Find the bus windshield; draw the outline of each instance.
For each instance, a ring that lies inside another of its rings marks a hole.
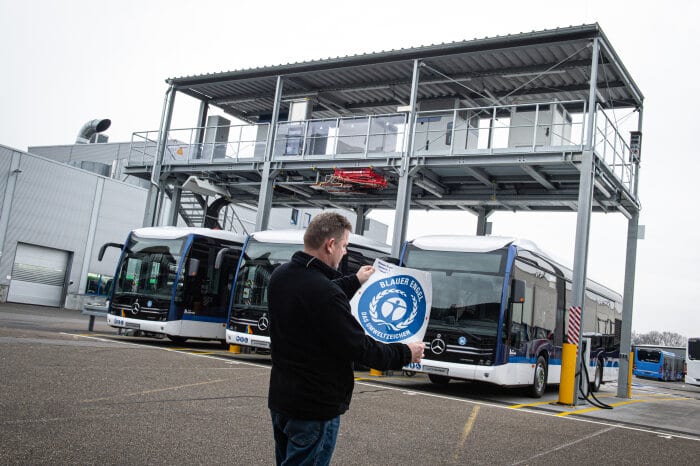
[[[234,307],[254,308],[267,309],[268,300],[267,289],[270,276],[275,268],[281,264],[289,261],[294,253],[304,247],[300,244],[266,243],[256,241],[252,238],[248,243],[237,280],[233,304]]]
[[[688,359],[693,361],[700,360],[700,338],[689,338],[687,348],[687,355]]]
[[[413,248],[407,250],[404,262],[406,266],[431,271],[433,294],[429,327],[446,330],[457,329],[486,336],[496,336],[502,298],[505,256],[504,252],[482,253],[430,251]]]
[[[114,292],[115,296],[139,296],[170,300],[173,290],[173,285],[178,281],[177,270],[180,261],[185,239],[160,239],[140,238],[132,235],[127,245],[117,273]]]

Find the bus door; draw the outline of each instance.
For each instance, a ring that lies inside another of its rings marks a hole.
[[[235,274],[241,251],[241,245],[223,245],[208,238],[195,238],[184,266],[185,282],[185,311],[182,320],[193,320],[225,323],[228,313],[228,306]],[[222,257],[220,267],[216,269],[215,264],[218,252],[224,247],[228,247]]]

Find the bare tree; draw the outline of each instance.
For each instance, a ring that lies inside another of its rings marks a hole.
[[[687,338],[677,333],[665,331],[664,332],[654,331],[649,331],[651,332],[645,333],[632,332],[632,345],[654,345],[676,347],[685,347],[687,340]]]

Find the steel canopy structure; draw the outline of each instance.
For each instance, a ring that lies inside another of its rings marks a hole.
[[[340,121],[337,136],[342,138],[342,123],[349,120],[357,125],[371,125],[370,116],[393,115],[378,124],[394,124],[399,119],[395,137],[415,140],[416,135],[407,135],[408,117],[426,127],[424,120],[436,117],[434,110],[479,109],[481,127],[468,129],[485,143],[451,151],[417,150],[405,155],[409,140],[387,152],[359,146],[357,150],[302,154],[279,151],[270,156],[274,193],[270,202],[275,206],[331,206],[355,209],[360,205],[391,209],[397,208],[399,172],[405,164],[413,181],[410,209],[461,209],[476,212],[501,210],[568,211],[577,210],[581,158],[587,142],[578,134],[565,144],[537,140],[529,147],[486,144],[489,136],[513,127],[496,123],[531,105],[557,103],[569,115],[578,115],[580,120],[573,123],[572,132],[582,134],[590,92],[594,89],[596,110],[629,108],[641,112],[643,96],[597,24],[545,31],[246,70],[168,79],[172,90],[197,98],[203,103],[199,127],[177,143],[202,144],[208,106],[214,106],[247,123],[269,128],[275,104],[279,100],[277,123],[288,119],[292,105],[302,98],[309,103],[303,121]],[[232,202],[258,204],[266,152],[259,147],[256,156],[191,159],[184,163],[165,163],[159,182],[180,184],[189,176],[196,173],[226,190]],[[637,166],[624,159],[605,161],[600,153],[596,160],[594,211],[636,211],[641,206],[634,190]],[[387,178],[387,189],[355,195],[330,194],[308,188],[337,167],[372,167]],[[155,156],[144,150],[130,156],[128,173],[150,178]],[[597,144],[603,149],[618,143],[617,154],[624,158],[628,135],[610,134],[614,125],[608,125]],[[397,115],[397,107],[411,108],[412,68],[415,62],[419,63],[414,110]],[[594,38],[600,43],[597,83],[590,82]],[[297,141],[300,147],[311,138],[307,123]],[[146,146],[150,140],[154,152],[158,132],[142,138]],[[535,132],[546,126],[546,122],[531,122]],[[281,96],[276,94],[278,77],[283,81]],[[288,139],[273,138],[271,144],[289,143]],[[423,136],[439,135],[440,131],[428,129]],[[490,117],[494,124],[484,128],[484,117]],[[357,128],[351,128],[347,137],[358,136]],[[616,177],[614,170],[624,171]],[[135,146],[142,142],[137,136]]]
[[[175,223],[188,186],[210,186],[192,190],[203,210],[229,202],[258,206],[256,229],[266,229],[271,206],[309,206],[353,209],[358,215],[357,232],[362,234],[365,215],[373,208],[396,209],[392,247],[396,254],[405,239],[409,209],[460,209],[478,215],[477,234],[486,234],[486,220],[493,211],[577,211],[576,251],[574,256],[573,305],[582,306],[591,212],[620,212],[629,220],[622,339],[629,343],[639,209],[638,182],[644,97],[598,24],[558,29],[273,66],[169,79],[160,130],[135,133],[126,172],[152,181],[144,225],[153,225],[165,194],[172,199],[171,223]],[[325,190],[323,182],[339,170],[369,169],[382,180],[381,189]],[[201,101],[196,128],[172,129],[170,123],[177,92]],[[634,117],[633,132],[624,135],[616,112],[623,110]],[[213,105],[237,121],[207,114]],[[205,194],[217,198],[211,204]]]

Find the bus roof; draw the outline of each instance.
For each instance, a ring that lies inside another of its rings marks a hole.
[[[487,252],[497,250],[505,247],[515,241],[515,238],[495,236],[478,236],[456,235],[431,235],[416,238],[410,242],[422,249],[446,251],[471,252]]]
[[[268,230],[251,233],[251,237],[258,241],[263,242],[294,244],[302,245],[305,230],[295,229],[286,229],[282,230]],[[391,247],[385,244],[351,232],[349,240],[350,244],[358,246],[388,254],[391,254]]]
[[[532,241],[513,237],[491,236],[457,235],[430,235],[416,238],[408,242],[421,249],[444,251],[469,252],[486,252],[495,251],[513,245],[520,251],[527,251],[555,266],[560,269],[566,279],[571,281],[573,277],[571,268],[562,264],[559,260],[553,258],[541,249]],[[614,301],[621,303],[623,298],[619,293],[591,279],[587,279],[587,288]]]
[[[208,228],[190,227],[158,226],[160,227],[146,227],[133,230],[133,232],[136,236],[148,238],[176,239],[191,235],[195,235],[220,239],[244,244],[245,236],[241,234],[220,230],[213,230]]]

